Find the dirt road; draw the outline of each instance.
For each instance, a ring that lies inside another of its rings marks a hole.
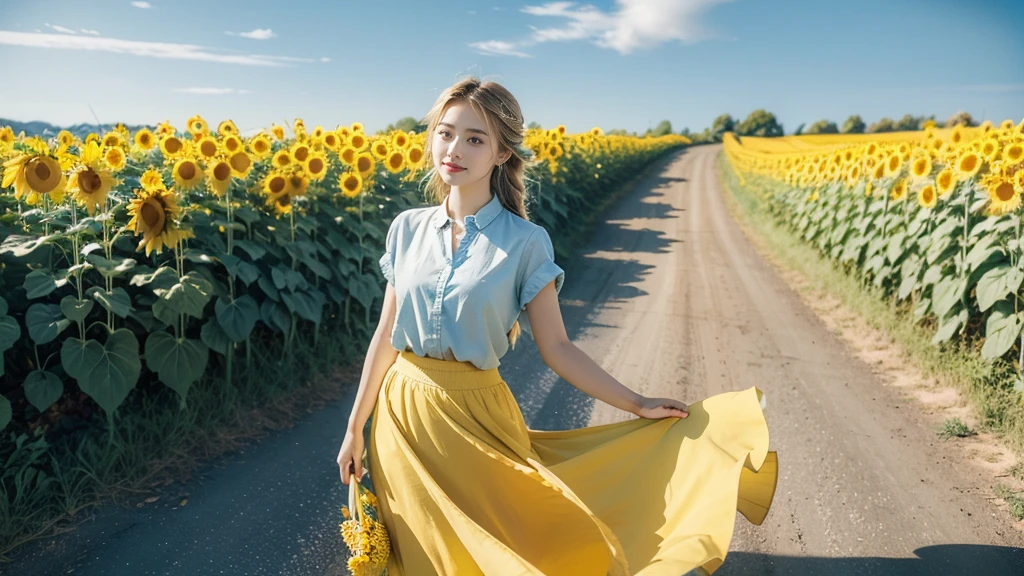
[[[766,392],[772,449],[779,452],[781,474],[773,508],[762,527],[751,526],[738,514],[732,549],[717,575],[1024,574],[1024,537],[983,495],[989,488],[904,400],[857,360],[757,254],[727,211],[713,166],[719,147],[698,147],[672,157],[608,213],[592,243],[563,265],[568,275],[560,298],[569,336],[616,378],[648,396],[673,396],[691,402],[721,392],[757,385]],[[9,570],[17,575],[199,574],[346,575],[337,525],[346,494],[333,464],[355,393],[351,390],[341,401],[204,472],[201,478],[176,490],[190,499],[183,508],[178,500],[140,510],[106,509],[97,519],[44,546],[35,546]],[[503,360],[500,370],[518,399],[532,429],[563,429],[612,422],[629,416],[578,392],[543,365],[532,342],[525,340]]]

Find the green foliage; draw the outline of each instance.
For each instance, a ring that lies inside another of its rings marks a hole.
[[[837,125],[833,122],[825,119],[814,122],[807,130],[806,134],[835,134],[839,133]]]
[[[860,134],[865,132],[866,125],[860,115],[852,115],[847,118],[842,127],[842,133],[847,134]]]
[[[763,109],[759,109],[750,113],[743,121],[736,125],[735,132],[741,136],[774,137],[782,136],[784,133],[782,125],[779,124],[774,114]]]

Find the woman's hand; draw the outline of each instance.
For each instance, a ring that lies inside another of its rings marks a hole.
[[[688,416],[687,405],[680,401],[669,398],[657,398],[643,397],[640,402],[635,414],[643,418],[658,419],[668,417],[674,417],[685,418]]]
[[[345,436],[338,455],[337,462],[340,468],[342,482],[346,485],[350,484],[351,476],[353,469],[357,478],[362,478],[363,474],[362,463],[362,456],[364,449],[364,440],[362,434],[349,430]]]

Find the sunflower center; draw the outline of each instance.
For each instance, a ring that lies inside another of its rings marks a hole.
[[[259,140],[254,143],[253,147],[256,152],[261,154],[265,152],[268,148],[266,142]]]
[[[324,163],[322,159],[318,158],[313,158],[309,163],[308,168],[312,175],[316,175],[320,174],[324,168]]]
[[[158,200],[149,197],[140,208],[140,215],[148,230],[155,234],[161,234],[163,226],[163,209]]]
[[[300,162],[304,162],[307,159],[309,152],[308,148],[304,147],[298,147],[294,152],[294,158]]]
[[[102,179],[96,172],[91,169],[88,169],[78,174],[78,182],[80,190],[84,193],[90,195],[98,191],[102,186]]]
[[[185,180],[191,180],[196,176],[197,168],[195,164],[191,162],[186,162],[181,164],[178,170],[178,173],[181,178]]]
[[[231,173],[231,167],[227,163],[221,162],[214,167],[213,174],[215,179],[223,181],[229,178]]]
[[[40,194],[49,192],[56,188],[60,181],[60,177],[59,168],[53,160],[43,157],[35,157],[28,161],[26,168],[26,179],[28,184],[32,190]]]
[[[922,191],[922,195],[926,203],[931,203],[934,198],[934,189],[929,186]]]
[[[961,161],[961,170],[965,172],[969,172],[974,170],[977,165],[977,158],[973,155],[969,155]]]
[[[217,147],[216,143],[211,140],[205,140],[201,145],[200,149],[203,155],[207,157],[211,157],[215,155],[217,151]]]
[[[243,172],[248,169],[251,163],[251,162],[247,154],[241,153],[236,153],[230,158],[231,166],[236,172]]]
[[[1009,182],[1002,182],[996,187],[995,194],[1002,202],[1006,202],[1010,200],[1014,197],[1014,189],[1013,185]]]
[[[286,183],[285,177],[279,176],[274,176],[270,181],[268,186],[271,192],[275,194],[279,194],[284,190]]]
[[[171,154],[175,154],[179,152],[182,148],[182,142],[178,138],[174,137],[170,137],[165,140],[164,146],[167,152]]]

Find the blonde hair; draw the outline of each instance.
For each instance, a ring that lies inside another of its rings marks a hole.
[[[420,123],[427,125],[427,136],[424,154],[427,158],[433,158],[432,143],[434,134],[445,110],[451,104],[461,101],[467,102],[487,123],[489,132],[498,142],[498,154],[507,151],[512,152],[508,160],[492,169],[489,188],[498,198],[504,208],[528,221],[525,205],[525,190],[527,159],[521,148],[525,134],[522,114],[519,104],[513,95],[502,85],[489,81],[484,82],[474,77],[466,77],[444,90]],[[437,172],[433,165],[426,176],[425,195],[427,200],[437,204],[441,204],[450,192],[450,187]],[[520,334],[520,328],[518,318],[507,335],[513,348]]]

